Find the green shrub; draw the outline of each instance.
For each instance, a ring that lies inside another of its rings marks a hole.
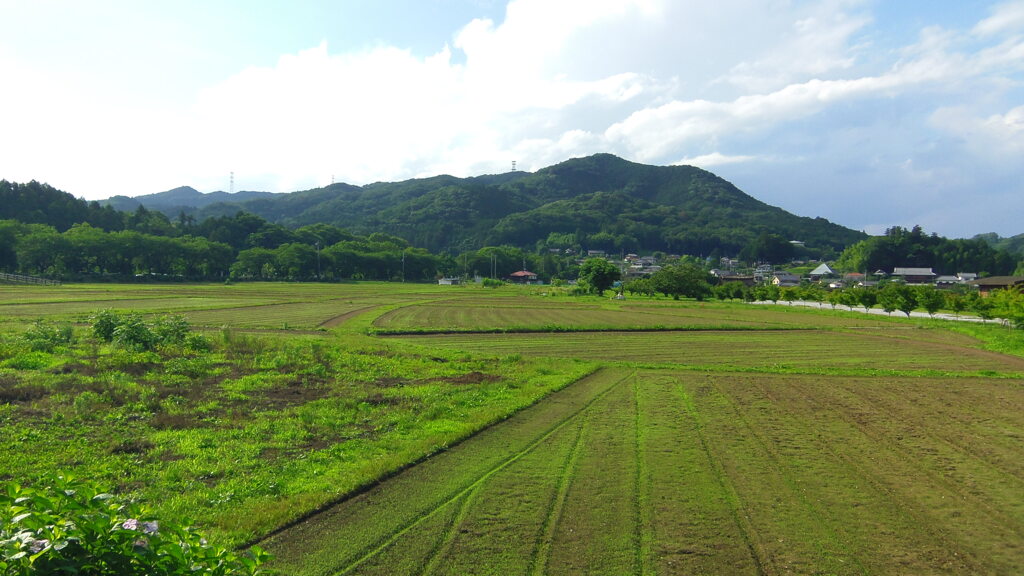
[[[37,370],[49,367],[53,361],[53,357],[48,353],[41,351],[24,351],[3,362],[1,366],[21,370]]]
[[[210,343],[201,335],[193,333],[186,319],[181,315],[164,315],[148,325],[140,315],[134,314],[122,316],[108,309],[98,312],[91,317],[93,334],[99,339],[114,343],[120,347],[131,350],[140,351],[154,350],[159,346],[182,346],[190,350],[205,352],[211,349]]]
[[[121,319],[119,315],[109,309],[105,309],[98,312],[91,317],[92,329],[94,335],[104,341],[111,342],[114,337],[114,331],[120,323]]]
[[[178,345],[183,344],[190,333],[191,329],[186,319],[181,315],[167,315],[159,318],[153,324],[152,331],[160,343],[166,345]]]
[[[259,567],[269,556],[255,546],[250,553],[240,554],[211,545],[192,529],[157,520],[139,503],[122,501],[88,484],[63,477],[56,477],[40,488],[25,488],[10,482],[3,484],[0,492],[0,574],[23,576],[38,574],[87,574],[97,576],[144,574],[155,576],[219,576],[252,575],[260,573]]]
[[[24,333],[23,338],[32,351],[52,352],[57,346],[65,346],[73,342],[73,328],[69,325],[53,326],[45,324],[42,320],[38,320]]]
[[[132,314],[121,319],[113,331],[113,342],[119,346],[130,350],[141,351],[154,349],[158,341],[157,336],[143,320],[139,315]]]

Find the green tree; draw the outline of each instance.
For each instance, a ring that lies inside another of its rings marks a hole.
[[[782,263],[787,261],[791,258],[794,249],[792,244],[780,235],[764,232],[742,250],[739,257],[744,260],[773,263]]]
[[[928,312],[929,316],[933,316],[944,305],[946,300],[942,293],[937,290],[934,286],[927,285],[917,287],[915,296],[918,305],[923,308]]]
[[[621,276],[620,270],[613,264],[602,258],[589,258],[583,262],[580,268],[578,281],[588,292],[595,293],[599,295],[612,286]]]
[[[898,310],[904,313],[909,318],[910,314],[918,305],[916,293],[912,288],[904,284],[896,283],[888,283],[881,291],[879,295],[879,300],[886,312],[890,314],[893,310]]]
[[[683,261],[678,264],[666,266],[651,275],[651,280],[656,291],[677,299],[681,297],[696,298],[699,302],[711,294],[711,276],[707,271],[698,265],[688,261]]]

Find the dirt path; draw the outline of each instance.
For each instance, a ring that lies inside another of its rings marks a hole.
[[[318,328],[332,328],[342,324],[348,320],[367,311],[377,308],[379,305],[374,305],[353,310],[332,318],[318,325]]]

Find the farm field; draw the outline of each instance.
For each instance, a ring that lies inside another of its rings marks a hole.
[[[1013,332],[994,325],[958,330],[943,322],[771,306],[639,298],[622,301],[571,297],[540,289],[360,283],[335,285],[282,284],[0,287],[0,432],[9,440],[0,452],[0,478],[30,481],[56,469],[98,481],[116,491],[144,499],[166,518],[191,517],[218,542],[239,547],[256,542],[276,555],[270,570],[280,574],[799,574],[1011,573],[1024,562],[1024,355]],[[128,351],[94,340],[89,319],[101,309],[139,313],[150,322],[170,313],[182,315],[211,345],[207,352],[181,348]],[[44,325],[74,324],[75,341],[48,351],[26,350],[26,335],[37,319]]]
[[[874,379],[608,368],[384,483],[263,543],[279,557],[274,565],[286,574],[541,574],[1012,573],[1024,558],[1024,475],[1018,431],[1024,426],[1024,391],[1001,380],[892,378]]]

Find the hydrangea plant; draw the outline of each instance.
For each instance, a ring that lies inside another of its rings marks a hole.
[[[238,553],[210,544],[192,529],[157,520],[146,508],[137,502],[125,501],[98,490],[91,484],[62,476],[54,478],[43,487],[29,488],[10,482],[4,484],[0,493],[0,575],[64,574],[88,574],[97,576],[135,574],[157,576],[198,575],[207,576],[251,576],[260,573],[260,566],[269,556],[256,546],[244,553]]]

